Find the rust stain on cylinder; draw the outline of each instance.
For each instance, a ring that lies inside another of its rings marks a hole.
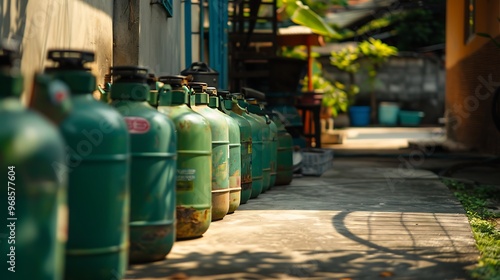
[[[215,221],[223,219],[223,217],[227,214],[229,210],[230,190],[228,189],[225,189],[221,190],[212,190],[212,205],[216,205],[219,207],[212,207],[212,221]]]
[[[205,233],[208,228],[210,224],[211,218],[211,210],[210,208],[198,210],[192,207],[177,206],[176,211],[177,216],[176,235],[177,239],[184,239],[198,237]]]
[[[168,225],[164,226],[147,226],[134,229],[131,230],[140,231],[140,237],[136,240],[130,240],[129,257],[129,262],[134,263],[149,262],[164,259],[166,254],[170,251],[171,246],[169,244],[165,244],[165,237],[172,233],[173,228],[172,225]],[[152,244],[156,244],[153,248]]]
[[[250,179],[250,182],[246,183],[242,183],[241,188],[242,188],[242,192],[243,191],[251,190],[252,186],[252,182]]]
[[[241,190],[242,192],[241,183],[241,175],[240,170],[235,170],[236,171],[232,173],[234,174],[230,174],[230,195],[229,208],[228,213],[232,213],[239,207],[241,200]]]

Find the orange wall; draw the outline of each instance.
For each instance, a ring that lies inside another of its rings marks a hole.
[[[500,132],[495,127],[492,116],[493,94],[495,89],[500,86],[500,49],[492,43],[490,39],[475,35],[465,42],[464,37],[465,17],[464,13],[465,7],[465,0],[447,0],[446,38],[446,102],[447,134],[448,139],[460,143],[473,150],[490,154],[500,155]],[[500,23],[497,19],[500,15],[500,0],[476,0],[476,25],[475,32],[489,33],[500,42]]]
[[[489,39],[475,35],[466,45],[464,42],[464,16],[465,0],[448,0],[447,3],[446,36],[446,67],[451,68],[463,58],[477,51],[485,44],[489,42]],[[500,33],[500,24],[497,19],[500,15],[500,0],[476,0],[476,32],[488,33],[496,38]]]

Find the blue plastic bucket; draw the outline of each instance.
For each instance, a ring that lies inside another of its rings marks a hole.
[[[383,125],[392,126],[396,126],[398,121],[398,115],[400,110],[398,105],[397,103],[385,102],[381,102],[379,105],[379,109],[378,116],[379,124]]]
[[[349,109],[349,113],[351,126],[365,126],[369,125],[370,121],[370,111],[371,111],[369,106],[351,106]]]
[[[399,113],[399,118],[401,127],[402,126],[416,126],[420,125],[421,120],[424,115],[424,113],[419,111],[405,111],[401,110]]]

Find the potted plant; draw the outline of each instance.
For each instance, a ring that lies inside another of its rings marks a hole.
[[[373,38],[360,42],[356,47],[350,46],[340,50],[332,52],[330,58],[330,63],[338,69],[347,73],[349,77],[347,86],[351,88],[356,86],[355,75],[361,68],[361,59],[367,67],[368,75],[368,82],[370,93],[370,106],[351,106],[349,109],[351,120],[351,124],[355,126],[364,126],[369,124],[370,120],[375,124],[377,114],[376,107],[377,103],[375,93],[376,78],[379,68],[387,61],[388,57],[397,54],[397,49]]]
[[[367,63],[368,77],[368,82],[370,90],[370,96],[371,118],[372,123],[376,123],[377,117],[377,103],[375,91],[376,78],[379,70],[382,65],[386,63],[389,57],[397,54],[397,48],[386,44],[379,40],[373,38],[369,38],[369,39],[362,42],[358,45],[358,48],[360,53]]]
[[[315,95],[321,95],[321,103],[323,107],[328,109],[329,113],[332,117],[336,117],[340,113],[347,112],[348,108],[351,103],[352,98],[359,90],[357,86],[348,87],[340,82],[331,82],[326,79],[319,74],[315,74],[311,77]],[[308,78],[306,76],[302,82],[303,88],[303,92],[307,91]]]
[[[354,103],[354,97],[359,91],[359,86],[352,84],[344,84],[338,81],[329,81],[328,79],[324,78],[321,64],[315,61],[313,65],[312,85],[314,90],[313,94],[317,100],[320,100],[322,107],[322,118],[330,119],[331,117],[335,118],[340,115],[338,114],[347,113],[349,108]],[[304,93],[308,92],[308,78],[307,76],[301,81],[302,87],[302,92]],[[328,126],[333,129],[333,123]]]
[[[359,71],[360,67],[359,59],[360,55],[358,47],[349,46],[337,51],[332,52],[330,58],[330,63],[338,69],[348,74],[348,78],[347,87],[351,89],[351,91],[359,92],[359,88],[356,84],[355,79],[355,74]],[[356,126],[364,126],[368,124],[369,120],[369,108],[361,106],[350,106],[349,110],[350,120],[351,125]],[[354,103],[352,99],[349,105],[351,105]]]
[[[301,82],[303,95],[307,98],[304,102],[312,101],[316,104],[321,103],[321,143],[339,144],[343,143],[344,133],[337,130],[333,130],[335,124],[336,128],[348,126],[348,120],[343,124],[335,119],[340,114],[347,112],[350,105],[352,103],[353,97],[358,91],[358,87],[356,86],[349,87],[339,82],[331,82],[323,77],[321,72],[317,73],[314,73],[312,77],[313,92],[308,92],[308,79],[307,75]]]

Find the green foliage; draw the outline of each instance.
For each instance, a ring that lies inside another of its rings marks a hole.
[[[337,34],[326,40],[340,40],[344,41],[365,36],[383,31],[395,36],[394,43],[397,48],[402,51],[414,51],[421,47],[443,43],[445,42],[445,14],[446,0],[433,0],[428,3],[433,8],[418,8],[406,10],[397,10],[388,12],[379,17],[374,19],[355,30],[347,29],[336,29]]]
[[[475,33],[479,36],[483,37],[488,38],[499,48],[500,48],[500,41],[498,41],[490,35],[491,34],[480,32]],[[500,17],[499,17],[497,19],[500,23]]]
[[[366,58],[367,63],[368,77],[368,82],[370,89],[370,103],[372,113],[371,118],[372,122],[376,122],[376,117],[375,113],[377,109],[376,107],[377,105],[376,100],[375,89],[377,82],[376,78],[379,69],[383,64],[387,62],[388,58],[397,54],[397,48],[388,45],[379,40],[373,38],[369,38],[369,39],[362,42],[358,45],[359,50],[362,55],[362,57]]]
[[[369,39],[362,42],[358,46],[359,50],[363,57],[367,58],[372,68],[375,68],[375,70],[387,61],[389,57],[397,54],[397,48],[386,44],[379,40],[373,38],[369,38]]]
[[[483,37],[488,38],[499,48],[500,48],[500,41],[498,41],[489,34],[485,33],[477,32],[479,33],[475,33],[479,36]]]
[[[306,46],[296,46],[292,47],[282,47],[281,50],[281,56],[305,60],[307,59],[307,50]],[[311,52],[311,57],[315,58],[320,56],[317,52]]]
[[[334,5],[344,6],[344,7],[348,6],[348,0],[304,0],[304,3],[307,5],[320,16],[324,16],[330,7]]]
[[[360,57],[360,52],[359,48],[350,46],[335,52],[331,52],[330,60],[331,64],[340,70],[346,72],[351,73],[355,73],[359,71],[360,65],[358,61]]]
[[[495,198],[500,199],[500,190],[496,187],[482,185],[469,187],[460,182],[452,180],[442,180],[453,191],[455,195],[462,204],[466,212],[476,241],[476,245],[481,255],[477,266],[469,272],[474,279],[486,280],[495,279],[500,279],[500,230],[496,227],[497,223],[496,218],[500,218],[500,214],[491,212],[487,207],[488,203],[488,199]]]
[[[359,60],[364,58],[367,62],[370,88],[373,92],[376,82],[375,78],[378,72],[379,67],[387,61],[389,57],[397,54],[397,48],[388,45],[379,40],[372,38],[370,38],[360,43],[356,48],[348,47],[336,52],[332,52],[330,58],[331,64],[338,68],[339,70],[344,71],[352,75],[359,71],[360,67]],[[351,78],[351,83],[354,83],[353,78]]]
[[[349,38],[353,38],[356,34],[351,30],[349,29],[336,27],[335,25],[332,27],[336,33],[333,35],[329,37],[326,37],[324,38],[325,42],[329,43],[334,42],[345,40]]]
[[[315,93],[322,93],[322,105],[331,109],[331,114],[335,117],[341,112],[347,112],[348,108],[353,101],[353,97],[359,92],[359,88],[353,85],[347,86],[339,82],[331,82],[322,76],[322,68],[320,63],[314,60],[313,65],[312,86]],[[303,92],[308,92],[308,77],[306,76],[301,82]]]
[[[371,21],[354,31],[350,29],[346,28],[339,28],[334,26],[336,33],[335,35],[326,39],[327,42],[342,41],[346,41],[350,39],[354,40],[354,37],[358,36],[362,36],[370,32],[379,30],[388,26],[395,23],[394,17],[392,15],[388,15],[383,17],[375,19]]]
[[[397,48],[388,45],[379,40],[372,38],[370,38],[362,42],[355,48],[351,47],[347,47],[339,51],[332,52],[330,58],[331,64],[338,68],[339,70],[351,73],[356,73],[360,67],[359,60],[364,58],[368,61],[368,65],[371,76],[374,77],[378,68],[387,61],[389,57],[397,54]]]
[[[295,23],[309,28],[315,33],[321,35],[330,37],[335,35],[336,33],[320,16],[299,0],[281,0],[282,9],[284,6],[284,8],[291,21]]]
[[[360,43],[355,47],[349,46],[341,50],[332,52],[330,58],[330,63],[340,70],[349,74],[349,83],[347,93],[350,97],[359,92],[359,87],[355,85],[354,74],[360,70],[360,60],[363,59],[368,63],[366,63],[369,76],[368,82],[372,92],[371,99],[372,97],[371,105],[376,104],[374,94],[374,90],[376,83],[376,77],[379,67],[388,60],[389,57],[397,54],[397,49],[382,42],[373,38],[369,38],[369,39]],[[353,103],[352,97],[348,103],[349,105]],[[342,87],[340,90],[344,90]],[[373,107],[372,110],[376,110]]]
[[[414,9],[393,17],[392,21],[394,22],[394,31],[398,34],[397,47],[402,50],[414,50],[420,47],[442,43],[445,41],[445,19],[444,14],[437,14],[425,9]],[[441,0],[439,5],[442,5],[444,10],[445,3]]]
[[[348,0],[304,0],[302,4],[309,6],[312,11],[313,11],[320,16],[323,17],[331,6],[336,5],[342,6],[344,7],[348,6]],[[292,1],[294,0],[277,0],[277,7],[279,8],[283,7],[286,3],[287,2]]]
[[[313,63],[313,69],[312,84],[314,91],[323,93],[322,104],[331,108],[334,117],[340,112],[346,112],[348,108],[354,101],[354,97],[359,91],[359,86],[355,85],[354,74],[359,71],[360,67],[359,60],[364,57],[368,62],[370,76],[373,81],[372,86],[375,86],[375,80],[376,72],[379,66],[386,62],[389,56],[397,54],[397,49],[387,45],[378,40],[371,38],[369,40],[362,42],[356,47],[347,47],[339,51],[331,53],[330,61],[332,65],[349,74],[350,80],[348,86],[337,81],[333,83],[322,77],[322,70],[319,63]],[[281,52],[283,56],[303,59],[307,58],[306,49],[302,46],[291,48],[283,48]],[[301,81],[303,87],[303,91],[307,91],[308,77]],[[318,56],[315,53],[313,57]]]
[[[371,21],[364,26],[357,30],[356,33],[359,35],[361,35],[369,31],[383,28],[389,26],[391,23],[391,16],[387,16],[387,17],[378,18]]]
[[[314,74],[312,77],[312,85],[316,92],[322,94],[322,105],[331,108],[332,117],[336,117],[340,112],[347,112],[349,106],[352,102],[353,96],[359,92],[359,88],[355,85],[347,86],[339,82],[332,83],[324,78],[319,74]],[[302,82],[302,90],[307,92],[308,79],[306,76]]]
[[[353,31],[352,36],[356,35],[360,36],[365,34],[374,30],[378,30],[382,28],[386,27],[392,24],[392,17],[390,16],[386,16],[381,18],[375,19],[366,24],[354,32]]]

